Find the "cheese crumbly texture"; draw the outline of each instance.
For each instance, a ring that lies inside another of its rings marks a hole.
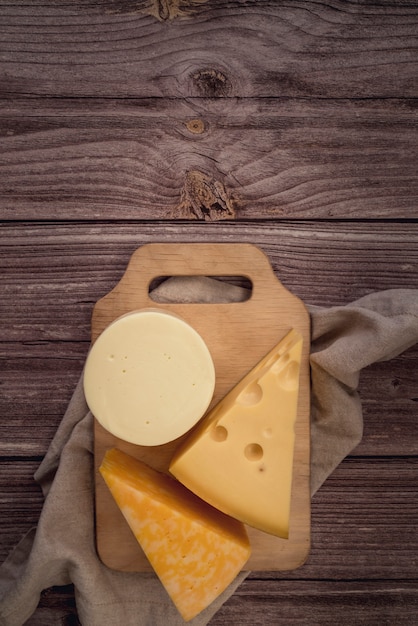
[[[177,451],[170,465],[170,472],[189,489],[215,507],[251,526],[268,533],[288,539],[291,501],[295,432],[294,428],[297,416],[300,368],[303,341],[300,333],[292,329],[207,415]]]
[[[113,447],[107,451],[99,470],[122,513],[156,573],[185,621],[189,621],[213,602],[237,576],[250,556],[250,545],[244,525],[223,514],[199,499],[171,477],[155,470],[138,460]]]

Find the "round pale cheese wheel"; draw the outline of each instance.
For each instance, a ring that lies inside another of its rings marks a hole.
[[[203,415],[208,407],[213,395],[215,383],[215,370],[211,355],[204,341],[197,331],[178,316],[163,310],[143,309],[125,315],[112,322],[95,341],[87,357],[84,374],[84,390],[87,403],[94,416],[103,427],[117,437],[134,444],[151,446],[164,444],[179,437],[192,428]]]

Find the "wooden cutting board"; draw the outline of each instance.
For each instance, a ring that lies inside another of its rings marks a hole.
[[[252,244],[216,244],[212,243],[166,244],[153,243],[142,246],[133,254],[123,277],[113,290],[95,304],[92,319],[92,343],[114,319],[127,312],[148,307],[161,308],[175,312],[199,332],[211,352],[216,372],[216,383],[212,406],[219,400],[292,328],[298,329],[304,339],[296,433],[290,526],[290,535],[287,541],[248,527],[252,550],[252,555],[246,565],[247,570],[291,570],[301,565],[308,555],[310,544],[310,373],[309,365],[310,329],[309,315],[303,303],[286,289],[276,277],[266,255]],[[118,439],[106,431],[94,420],[95,483],[96,491],[96,543],[100,558],[110,568],[125,571],[149,571],[151,567],[112,498],[98,470],[106,449],[116,446],[159,470],[166,471],[174,451],[183,438],[162,446],[148,447],[132,445]],[[177,275],[232,276],[245,276],[252,284],[251,298],[238,303],[204,303],[158,304],[149,296],[149,286],[153,279]]]

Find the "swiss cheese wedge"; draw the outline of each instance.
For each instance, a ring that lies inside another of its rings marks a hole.
[[[170,472],[189,489],[221,511],[265,532],[288,539],[293,468],[294,445],[299,389],[299,375],[303,342],[301,334],[293,329],[209,412],[177,451],[170,465]]]
[[[250,547],[245,528],[240,522],[225,515],[202,501],[171,477],[157,471],[119,450],[115,448],[107,451],[100,467],[100,472],[122,513],[156,573],[185,621],[189,621],[213,602],[236,577],[250,556]]]

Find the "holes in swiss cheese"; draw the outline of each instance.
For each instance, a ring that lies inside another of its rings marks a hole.
[[[245,406],[255,405],[261,401],[263,394],[263,390],[257,381],[255,381],[252,383],[240,393],[237,399],[237,402],[242,405]]]
[[[226,440],[228,435],[228,431],[227,430],[224,426],[221,425],[217,425],[212,428],[211,434],[214,441],[218,442],[222,442]]]
[[[291,391],[297,389],[299,378],[299,363],[294,360],[288,363],[285,368],[280,378],[280,384],[283,389]]]
[[[244,454],[248,461],[258,461],[262,458],[264,453],[263,449],[259,444],[255,443],[251,443],[246,446],[244,450]]]

